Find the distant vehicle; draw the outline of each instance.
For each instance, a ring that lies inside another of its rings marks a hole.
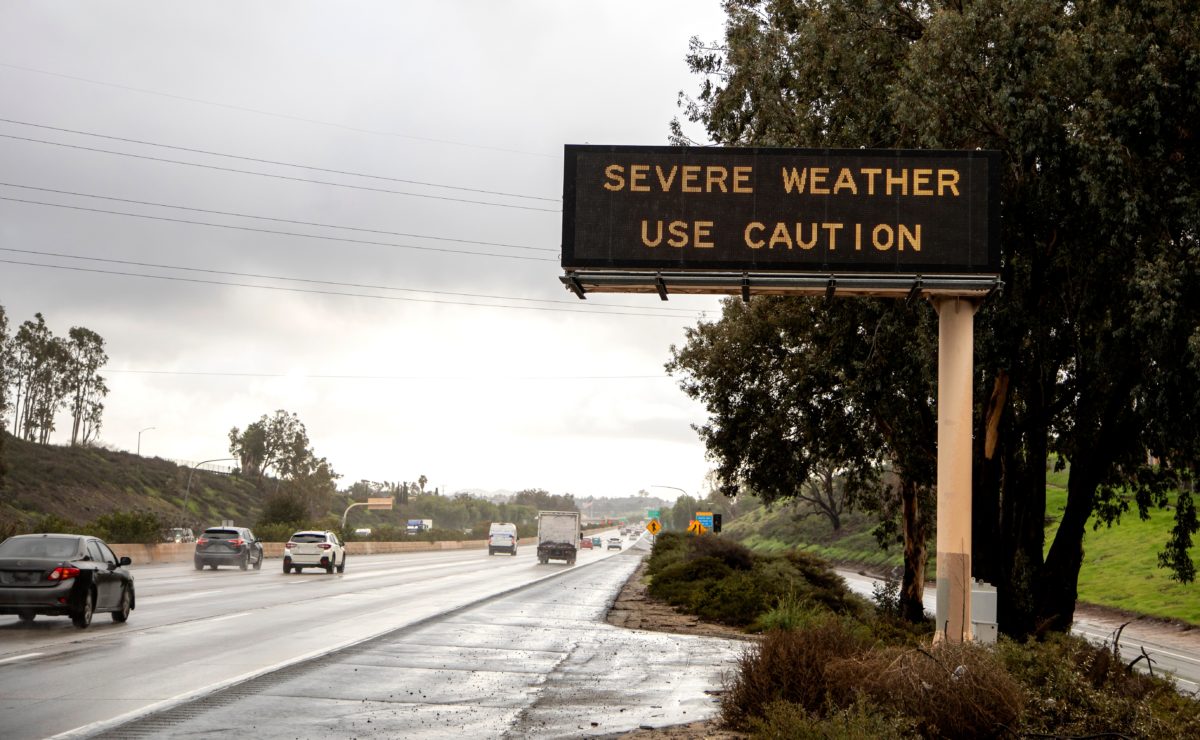
[[[590,537],[593,547],[598,548],[602,546],[602,538],[598,536]]]
[[[336,534],[330,531],[300,531],[293,534],[285,545],[285,552],[283,562],[283,573],[287,574],[292,571],[299,573],[304,567],[323,567],[331,575],[335,569],[340,573],[345,572],[346,562],[345,547]]]
[[[407,521],[406,532],[410,535],[432,530],[433,526],[433,519],[411,519]]]
[[[372,528],[359,528],[354,530],[354,535],[362,537],[369,537],[372,533]]]
[[[620,537],[613,537],[608,539],[607,548],[608,550],[614,549],[621,550],[623,547],[622,541]]]
[[[110,612],[114,622],[125,623],[135,605],[133,577],[125,567],[132,563],[129,557],[117,557],[103,541],[95,537],[65,534],[30,534],[10,537],[0,544],[0,614],[17,615],[22,622],[32,622],[38,614],[54,616],[69,616],[77,628],[88,628],[95,612]]]
[[[586,538],[582,538],[580,545],[580,549],[593,549],[593,546],[591,538],[584,537]]]
[[[185,528],[170,528],[164,535],[164,542],[185,543],[190,543],[195,542],[195,537],[191,529]]]
[[[580,512],[542,511],[538,515],[538,559],[543,565],[553,559],[565,560],[569,564],[575,564],[581,536]]]
[[[235,565],[246,571],[252,564],[255,570],[261,569],[264,557],[262,544],[247,527],[208,527],[196,541],[196,548],[194,556],[194,568],[201,571],[206,565],[216,571],[220,565]]]
[[[488,545],[488,552],[489,556],[499,552],[507,552],[514,557],[517,553],[518,535],[516,524],[504,522],[506,523],[492,522],[489,528]]]

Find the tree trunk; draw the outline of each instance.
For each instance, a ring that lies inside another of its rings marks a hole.
[[[899,609],[906,620],[916,623],[924,620],[924,608],[923,597],[927,556],[927,543],[928,529],[926,518],[922,517],[919,508],[918,487],[914,482],[902,479],[900,490],[902,502],[902,522],[904,541],[903,573],[899,598]]]
[[[1072,467],[1068,482],[1068,496],[1066,509],[1046,559],[1045,567],[1039,583],[1039,607],[1037,631],[1067,631],[1071,627],[1078,589],[1078,577],[1083,558],[1083,541],[1087,522],[1093,510],[1095,493],[1098,485],[1096,466],[1081,465]]]

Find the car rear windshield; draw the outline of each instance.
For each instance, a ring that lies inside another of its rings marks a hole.
[[[11,538],[0,544],[0,557],[71,558],[78,554],[80,541],[75,537],[37,537],[35,538]]]
[[[290,538],[292,542],[301,543],[315,543],[326,542],[326,537],[324,534],[314,533],[299,533],[294,535]]]
[[[210,529],[205,531],[204,536],[209,539],[235,539],[241,536],[239,531],[231,529]]]

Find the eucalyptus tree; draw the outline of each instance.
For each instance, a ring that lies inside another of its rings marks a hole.
[[[1200,17],[1194,3],[1006,0],[943,3],[901,0],[728,0],[725,42],[708,46],[694,39],[688,63],[703,78],[697,98],[685,101],[685,113],[721,145],[990,149],[1000,151],[1004,293],[983,305],[976,319],[976,429],[974,573],[998,585],[1001,630],[1016,635],[1067,628],[1072,620],[1088,519],[1112,523],[1134,508],[1142,517],[1173,502],[1176,525],[1159,561],[1183,582],[1195,578],[1189,547],[1198,528],[1190,482],[1200,455],[1200,440],[1193,432],[1200,415],[1200,131]],[[837,301],[825,310],[831,319],[871,334],[875,315],[892,315],[873,335],[901,347],[913,328],[898,306],[878,307],[867,301]],[[1045,549],[1047,459],[1070,464],[1066,508],[1050,547]],[[933,378],[934,352],[901,353],[926,366],[920,377]],[[867,383],[841,386],[865,413]],[[881,432],[876,418],[859,415],[863,439]],[[928,480],[919,465],[914,480]]]

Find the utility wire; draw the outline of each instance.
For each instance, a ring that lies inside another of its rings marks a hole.
[[[362,244],[442,253],[501,258],[543,262],[558,262],[554,259],[539,257],[443,248],[332,236],[309,234],[279,230],[197,221],[193,220],[118,211],[0,196],[0,200],[28,204],[144,219],[204,226],[226,229],[348,243]]]
[[[549,158],[556,158],[558,155],[469,143],[465,142],[355,127],[343,124],[213,101],[97,80],[7,63],[0,62],[0,66],[25,72],[49,76],[177,100],[288,120],[296,121],[374,135],[437,143],[469,148]]]
[[[130,266],[172,270],[246,278],[263,279],[363,289],[420,293],[455,297],[570,305],[580,305],[574,300],[559,300],[432,290],[346,282],[231,271],[86,256],[74,254],[0,247],[0,251],[6,252]],[[695,315],[695,310],[670,307],[655,307],[650,310]],[[606,308],[624,308],[644,310],[648,307],[625,304],[600,304],[591,305]]]
[[[0,133],[0,138],[67,148],[158,162],[169,163],[218,171],[236,173],[283,180],[366,191],[453,202],[549,213],[560,213],[562,209],[555,209],[521,205],[483,201],[420,193],[416,193],[362,185],[357,185],[276,174],[259,172],[215,165],[197,163],[85,146],[32,138]]]
[[[155,375],[231,377],[321,379],[340,380],[376,380],[457,381],[508,380],[537,381],[574,380],[590,381],[611,380],[671,379],[669,375],[608,375],[586,376],[450,376],[315,374],[298,375],[291,373],[276,373],[245,371],[184,371],[105,368],[104,373]]]
[[[287,219],[169,204],[70,191],[4,182],[0,182],[0,186],[4,186],[57,194],[91,198],[131,204],[142,205],[210,214],[252,219],[291,224],[378,234],[500,247],[533,251],[558,252],[558,249],[464,239],[426,235],[366,228]]]
[[[409,302],[533,311],[572,313],[587,313],[599,315],[679,319],[684,317],[674,315],[615,311],[603,311],[536,306],[518,306],[503,304],[486,304],[461,301],[417,298],[398,296],[384,296],[373,294],[352,293],[313,289],[263,285],[174,276],[157,275],[71,266],[46,264],[15,260],[0,259],[0,263],[87,273],[102,274],[209,285],[250,288],[273,291]]]
[[[561,202],[561,198],[543,197],[449,185],[334,169],[231,154],[201,149],[159,143],[136,139],[115,136],[22,121],[12,119],[0,118],[0,122],[117,141],[227,158],[258,163],[267,164],[394,182],[483,194],[551,202]]]

